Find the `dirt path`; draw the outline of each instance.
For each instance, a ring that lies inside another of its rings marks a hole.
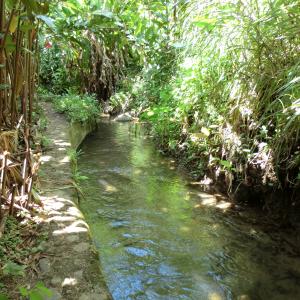
[[[54,294],[50,299],[94,300],[111,299],[101,274],[97,255],[91,240],[88,227],[81,213],[74,202],[75,194],[70,182],[71,171],[67,152],[70,147],[69,136],[69,125],[63,116],[55,112],[50,103],[45,103],[44,106],[45,113],[49,121],[46,134],[51,139],[52,145],[50,150],[43,154],[40,180],[42,191],[42,200],[44,204],[46,213],[45,218],[45,222],[49,227],[49,237],[45,244],[45,257],[39,261],[40,275],[39,280],[43,282],[45,286],[53,290]]]

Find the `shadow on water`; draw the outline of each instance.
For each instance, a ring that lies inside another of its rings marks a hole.
[[[278,246],[265,234],[252,227],[235,214],[230,213],[228,203],[216,201],[216,197],[203,192],[189,184],[189,179],[177,171],[172,160],[160,156],[151,142],[139,133],[139,128],[132,129],[130,124],[108,123],[101,123],[98,130],[86,139],[82,145],[83,155],[79,163],[80,171],[90,178],[82,184],[87,199],[81,205],[91,228],[96,245],[100,253],[101,265],[110,290],[115,299],[254,299],[296,299],[300,294],[299,280],[300,276],[300,266],[298,258],[289,257],[278,250]]]

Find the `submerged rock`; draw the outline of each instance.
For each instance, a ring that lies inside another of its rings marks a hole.
[[[121,122],[129,122],[133,120],[133,117],[128,113],[124,113],[119,115],[114,119],[114,121]]]

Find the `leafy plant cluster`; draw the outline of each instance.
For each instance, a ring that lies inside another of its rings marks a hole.
[[[214,1],[192,1],[188,3],[178,2],[175,6],[166,5],[170,14],[164,12],[172,26],[161,27],[162,33],[155,46],[148,41],[152,50],[146,52],[146,64],[138,75],[132,78],[131,84],[121,87],[120,92],[111,99],[113,104],[120,93],[129,92],[132,99],[130,107],[140,107],[141,117],[152,124],[152,131],[161,146],[184,159],[197,175],[203,176],[208,169],[213,170],[217,177],[225,174],[229,177],[228,186],[242,182],[248,186],[276,188],[298,188],[300,180],[300,118],[299,103],[300,71],[299,48],[300,42],[297,30],[300,24],[299,7],[295,0],[230,2]]]
[[[81,150],[77,151],[76,149],[72,149],[72,148],[68,150],[68,156],[70,161],[72,172],[72,183],[74,188],[75,188],[77,195],[78,203],[80,203],[80,199],[85,197],[81,187],[82,182],[88,180],[88,177],[83,175],[82,174],[79,170],[78,167],[78,160],[81,155],[82,155],[82,151]]]
[[[45,89],[46,93],[63,94],[70,91],[71,88],[75,92],[79,92],[80,83],[80,79],[78,76],[78,72],[75,71],[71,73],[65,65],[65,61],[67,60],[67,54],[60,48],[58,43],[54,43],[52,48],[43,48],[47,38],[42,38],[40,42],[41,55],[39,76],[41,85],[40,89]]]
[[[69,95],[55,97],[54,102],[54,108],[60,113],[64,113],[71,122],[76,122],[87,123],[95,121],[99,117],[100,111],[100,107],[97,101],[93,96],[83,95],[82,96],[69,94]]]
[[[72,88],[74,93],[75,92],[96,94],[98,99],[105,100],[113,94],[114,88],[120,77],[125,63],[129,56],[133,57],[133,50],[130,46],[132,43],[126,34],[125,26],[117,15],[108,10],[108,3],[104,3],[97,1],[84,1],[71,0],[62,2],[54,3],[50,6],[51,28],[45,28],[43,33],[40,37],[40,47],[41,53],[40,76],[41,82],[50,91],[61,94]]]

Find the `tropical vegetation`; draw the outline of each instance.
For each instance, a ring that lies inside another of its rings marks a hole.
[[[94,93],[104,109],[112,114],[128,110],[151,124],[151,131],[161,148],[174,155],[187,165],[196,178],[209,177],[216,182],[226,182],[225,192],[233,197],[246,189],[251,197],[259,196],[266,207],[272,208],[273,203],[266,203],[266,194],[288,190],[293,194],[287,201],[291,206],[298,196],[291,191],[299,188],[300,171],[299,132],[299,43],[298,28],[300,21],[299,6],[295,0],[273,1],[211,1],[106,1],[100,4],[96,1],[69,1],[63,4],[54,5],[49,14],[53,19],[51,27],[43,32],[41,66],[41,83],[55,93],[66,93],[68,89],[75,90],[79,93]]]
[[[300,6],[298,0],[208,0],[204,1],[190,0],[123,0],[68,0],[64,1],[30,0],[1,0],[0,5],[0,232],[0,237],[7,226],[14,227],[13,217],[19,221],[29,218],[40,206],[34,192],[39,164],[40,148],[36,131],[39,126],[39,101],[50,98],[58,112],[64,113],[71,122],[94,122],[102,111],[115,115],[122,112],[129,112],[147,124],[149,132],[163,151],[174,156],[203,184],[212,183],[228,196],[242,201],[257,202],[268,212],[280,218],[287,218],[300,207],[300,168]],[[0,264],[3,275],[8,266],[17,261],[14,257],[6,257],[6,261]]]

